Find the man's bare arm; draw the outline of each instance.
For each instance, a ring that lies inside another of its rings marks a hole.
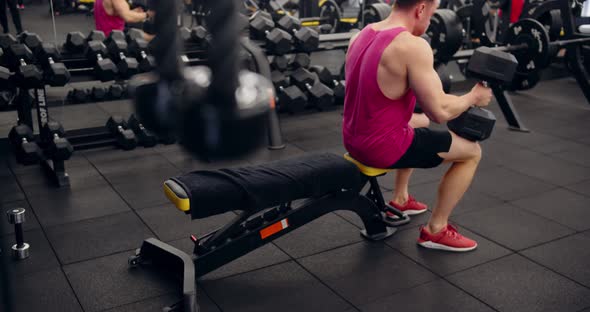
[[[124,20],[128,23],[137,23],[145,21],[147,18],[147,13],[131,10],[128,4],[125,0],[112,0],[113,8],[115,13]]]
[[[408,40],[408,46],[405,54],[408,66],[408,79],[410,87],[414,90],[422,109],[433,122],[442,123],[455,118],[470,107],[475,101],[474,97],[470,92],[462,96],[457,96],[444,93],[441,81],[437,73],[434,69],[434,57],[430,45],[422,38],[417,37]]]

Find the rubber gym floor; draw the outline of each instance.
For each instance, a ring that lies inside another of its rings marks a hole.
[[[473,311],[590,311],[590,138],[588,130],[590,107],[572,77],[544,81],[532,90],[511,95],[514,103],[531,133],[510,132],[495,102],[488,107],[497,114],[498,121],[492,138],[482,143],[484,156],[472,186],[452,215],[452,220],[465,234],[479,241],[478,250],[469,253],[457,254],[420,249],[416,244],[418,226],[427,221],[430,213],[415,217],[395,235],[382,242],[367,242],[359,234],[360,220],[349,213],[331,213],[205,276],[198,281],[198,296],[202,311]],[[26,207],[25,241],[31,244],[31,257],[16,263],[3,252],[12,283],[8,287],[17,311],[157,311],[178,299],[179,285],[163,276],[146,270],[128,268],[127,259],[146,237],[156,237],[190,253],[192,245],[188,234],[203,234],[229,222],[231,213],[194,221],[175,209],[164,197],[161,185],[166,178],[196,169],[249,165],[319,151],[345,153],[341,143],[341,109],[327,112],[280,117],[287,148],[279,151],[263,150],[241,161],[211,164],[195,161],[177,145],[123,151],[110,148],[78,152],[66,164],[72,187],[57,189],[49,186],[38,166],[24,167],[16,164],[8,151],[5,138],[1,140],[0,193],[2,211],[15,207]],[[51,108],[52,117],[62,121],[66,129],[104,124],[110,114],[129,114],[133,110],[130,101],[112,102]],[[410,194],[433,206],[438,182],[447,167],[429,170],[416,170],[411,181]],[[53,38],[45,7],[29,7],[23,12],[25,27],[47,38]],[[89,30],[92,20],[80,15],[59,17],[57,31]],[[12,229],[3,217],[0,222],[2,251],[15,241]],[[0,113],[0,135],[5,137],[16,118],[14,113]],[[387,197],[391,195],[393,174],[379,179]]]

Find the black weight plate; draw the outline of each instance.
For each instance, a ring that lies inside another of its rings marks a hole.
[[[426,33],[431,39],[430,43],[432,48],[435,59],[439,62],[448,62],[452,57],[461,47],[463,36],[463,29],[462,24],[455,12],[448,9],[437,9],[431,20],[430,25]]]
[[[511,84],[506,87],[507,90],[514,91],[521,91],[530,89],[536,86],[540,80],[540,72],[535,72],[527,74],[516,73],[513,80]]]
[[[340,20],[342,17],[342,12],[338,4],[333,0],[327,0],[320,3],[320,19],[322,22],[322,24],[327,24],[332,26],[330,33],[335,33],[339,28]]]
[[[522,49],[512,52],[515,56],[518,62],[517,73],[526,74],[539,71],[547,65],[550,57],[549,44],[549,36],[544,26],[536,20],[530,19],[522,19],[510,26],[509,30],[506,32],[505,43],[513,46],[523,44],[528,44],[528,49]]]
[[[493,35],[490,33],[493,29],[489,26],[492,24],[493,16],[490,15],[490,6],[486,0],[474,0],[471,18],[471,23],[472,27],[471,36],[474,39],[479,39],[481,45],[490,46],[494,44],[493,40],[489,37]]]

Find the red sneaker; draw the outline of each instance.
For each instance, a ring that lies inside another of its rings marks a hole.
[[[417,243],[421,246],[427,248],[435,249],[458,252],[464,252],[472,250],[476,248],[477,244],[475,241],[463,236],[459,234],[456,227],[449,224],[448,226],[436,234],[430,234],[424,225],[420,229],[420,235]]]
[[[407,214],[408,215],[415,215],[423,213],[427,211],[427,205],[423,203],[417,201],[410,195],[405,205],[399,205],[395,203],[392,201],[389,202],[389,204],[403,213]],[[395,215],[388,211],[386,213],[388,217],[396,218],[395,217]]]

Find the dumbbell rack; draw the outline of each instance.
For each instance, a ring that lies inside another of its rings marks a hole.
[[[43,87],[32,90],[35,96],[32,97],[29,89],[20,88],[18,97],[16,98],[17,104],[18,124],[25,124],[34,130],[33,124],[32,111],[33,106],[36,108],[37,114],[39,135],[36,136],[36,141],[41,141],[41,137],[40,132],[44,125],[49,119],[49,114],[46,103],[46,91],[44,85]],[[65,164],[65,160],[59,159],[52,159],[44,155],[40,160],[40,164],[46,175],[57,187],[70,186],[69,176],[66,171]]]

